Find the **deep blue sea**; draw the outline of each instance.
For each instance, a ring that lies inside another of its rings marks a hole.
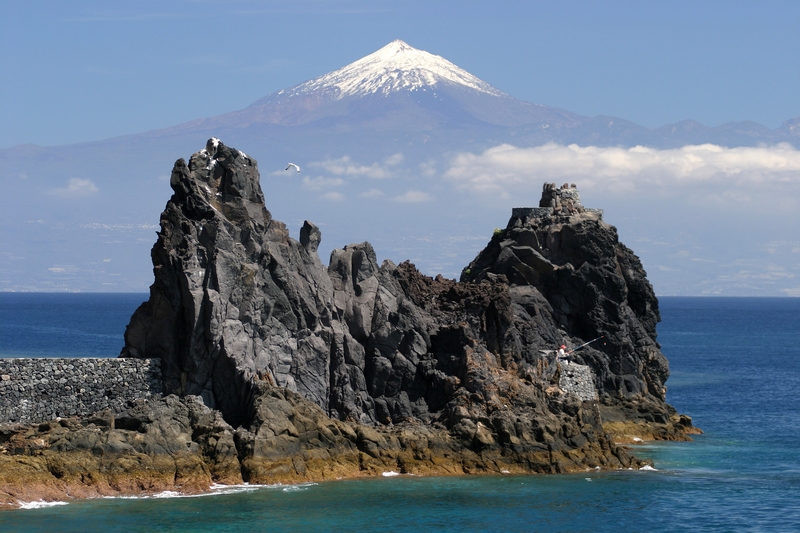
[[[476,476],[441,478],[397,477],[275,487],[223,489],[211,496],[95,500],[0,513],[0,531],[51,532],[263,532],[302,531],[358,532],[477,531],[506,532],[800,532],[800,298],[790,299],[661,297],[662,322],[658,328],[662,350],[670,361],[672,375],[668,382],[668,401],[705,431],[692,442],[647,444],[634,447],[636,454],[654,459],[656,471],[629,471],[553,476]],[[122,334],[132,312],[147,296],[143,294],[0,294],[0,357],[29,356],[55,357],[116,356],[122,345]]]

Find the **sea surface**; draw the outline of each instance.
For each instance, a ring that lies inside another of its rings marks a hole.
[[[220,487],[207,497],[183,497],[168,493],[153,498],[92,500],[45,507],[29,502],[29,508],[0,513],[0,531],[51,532],[260,532],[311,531],[350,532],[484,531],[491,532],[800,532],[800,299],[662,297],[658,340],[673,370],[668,385],[668,401],[706,432],[687,443],[650,443],[633,447],[635,454],[655,460],[655,470],[604,472],[590,471],[573,475],[432,477],[390,476],[373,479],[265,487]],[[145,294],[0,294],[0,357],[35,356],[47,357],[116,356],[121,348],[124,329],[136,306],[147,298]]]

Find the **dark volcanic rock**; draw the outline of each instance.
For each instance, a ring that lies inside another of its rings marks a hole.
[[[169,475],[189,481],[171,486],[201,487],[215,480],[273,481],[343,477],[393,470],[418,473],[511,472],[567,472],[592,467],[618,468],[638,465],[605,432],[624,438],[686,438],[692,423],[664,402],[668,365],[655,340],[659,306],[637,256],[618,241],[616,230],[603,222],[601,212],[584,208],[575,187],[546,184],[540,208],[521,209],[464,271],[461,281],[423,276],[411,263],[378,265],[371,245],[365,242],[334,250],[327,269],[317,256],[320,229],[307,221],[295,241],[265,207],[256,161],[212,138],[204,150],[175,163],[170,184],[175,192],[163,212],[158,240],[152,251],[155,279],[148,301],[135,312],[126,332],[122,357],[161,358],[165,400],[131,408],[126,416],[98,416],[80,421],[66,437],[56,426],[11,430],[5,441],[43,442],[41,447],[12,446],[9,456],[63,452],[138,458],[130,473],[140,487],[163,486],[142,480],[141,465],[165,459],[190,466]],[[556,360],[554,350],[561,343],[573,348],[602,335],[602,339],[572,353],[569,369]],[[68,468],[59,480],[75,478]]]
[[[171,490],[190,492],[207,490],[213,481],[221,483],[241,483],[242,478],[232,427],[223,420],[219,412],[206,407],[198,396],[181,398],[170,396],[157,400],[132,402],[133,406],[121,413],[101,412],[89,417],[60,419],[31,426],[7,424],[0,425],[0,507],[21,501],[56,500]]]
[[[266,210],[254,160],[212,138],[204,150],[176,163],[170,182],[175,192],[162,215],[160,236],[152,252],[155,277],[150,299],[135,313],[128,328],[123,356],[161,358],[166,394],[199,395],[235,426],[249,424],[255,415],[253,384],[255,378],[294,392],[318,405],[329,417],[365,424],[440,423],[451,429],[458,425],[451,412],[461,402],[477,409],[475,416],[490,419],[492,410],[513,401],[496,390],[499,376],[509,375],[538,389],[544,406],[546,389],[557,382],[558,365],[546,351],[562,343],[573,346],[602,335],[604,340],[575,353],[575,360],[592,368],[600,398],[641,400],[660,413],[673,414],[663,401],[667,364],[655,340],[659,307],[638,258],[618,241],[616,231],[594,210],[584,210],[575,187],[546,185],[542,203],[553,215],[511,219],[506,230],[497,235],[466,270],[461,282],[423,276],[410,263],[378,265],[370,243],[353,244],[333,252],[326,270],[315,252],[322,236],[318,227],[306,221],[296,242]]]
[[[623,468],[644,464],[631,458],[604,435],[597,414],[583,410],[575,399],[556,403],[557,409],[547,415],[530,388],[516,391],[519,409],[496,410],[491,417],[477,417],[468,404],[452,407],[453,429],[416,423],[379,428],[332,419],[317,405],[288,390],[259,381],[253,382],[253,418],[250,426],[234,429],[222,419],[220,412],[207,407],[199,396],[169,396],[151,401],[137,400],[123,413],[100,412],[88,417],[61,419],[30,426],[15,424],[0,424],[0,508],[17,506],[20,501],[57,500],[148,493],[175,490],[191,493],[208,490],[212,484],[267,483],[333,479],[378,474],[389,471],[416,474],[456,474],[490,472],[568,472],[598,467]]]
[[[136,311],[126,332],[125,356],[144,357],[148,354],[161,358],[165,392],[183,395],[201,395],[209,406],[220,409],[230,422],[238,425],[250,417],[249,383],[257,374],[267,375],[274,384],[298,391],[327,409],[329,396],[327,359],[335,329],[330,303],[331,283],[311,244],[320,231],[309,228],[306,247],[289,237],[284,224],[274,221],[265,207],[256,163],[241,152],[214,140],[202,151],[192,156],[188,165],[181,159],[175,165],[170,183],[175,192],[162,215],[160,236],[152,252],[156,280],[151,289],[151,298]]]
[[[595,385],[604,406],[610,411],[630,402],[641,403],[642,420],[657,419],[668,425],[675,411],[664,402],[666,391],[664,384],[669,375],[668,363],[656,341],[656,324],[660,319],[657,300],[640,262],[630,249],[619,242],[616,229],[603,221],[601,211],[583,209],[578,198],[574,209],[522,210],[511,218],[506,229],[495,234],[491,242],[462,273],[462,282],[473,283],[501,276],[509,282],[512,301],[515,306],[515,336],[520,339],[519,346],[550,347],[564,343],[570,349],[593,339],[599,339],[571,355],[572,360],[590,367],[597,377]],[[512,358],[522,364],[534,364],[536,359],[523,350],[516,350]],[[542,203],[552,207],[554,202],[544,202],[555,191],[553,184],[545,187]],[[640,419],[628,409],[625,419],[633,422]],[[577,196],[577,191],[565,184],[562,191]],[[677,439],[683,429],[665,431]],[[540,314],[546,319],[532,327]]]

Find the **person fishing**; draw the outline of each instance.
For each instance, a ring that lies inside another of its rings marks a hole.
[[[587,346],[592,343],[604,338],[604,334],[600,336],[585,343],[584,343],[577,347],[567,351],[565,344],[561,344],[557,352],[557,359],[566,359],[570,355],[576,351],[581,349]]]
[[[557,359],[563,359],[569,354],[566,350],[566,345],[562,344],[557,351]]]

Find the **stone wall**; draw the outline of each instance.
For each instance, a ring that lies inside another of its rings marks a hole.
[[[160,359],[96,358],[69,359],[65,358],[53,359],[16,358],[12,359],[0,359],[0,422],[36,423],[61,417],[88,415],[107,409],[117,413],[126,409],[130,400],[155,397],[161,394],[162,388]]]
[[[575,184],[565,184],[558,188],[555,183],[544,183],[542,194],[538,207],[521,207],[512,209],[512,217],[523,219],[538,218],[546,218],[554,216],[567,216],[587,212],[594,213],[602,220],[603,211],[601,209],[587,208],[582,205],[579,192]]]
[[[582,205],[579,192],[575,184],[565,184],[558,188],[555,183],[544,183],[543,188],[542,197],[538,207],[550,207],[559,212],[563,207],[565,211],[571,211],[580,212],[583,206]]]
[[[590,367],[572,362],[562,360],[560,363],[559,387],[566,393],[573,394],[583,401],[596,401],[598,397],[595,381],[594,373]]]
[[[516,208],[512,208],[512,217],[523,219],[538,218],[545,218],[553,216],[554,212],[554,208],[550,207],[518,207]],[[595,213],[601,221],[603,217],[603,210],[595,208],[586,208],[584,207],[582,212],[587,213]]]

